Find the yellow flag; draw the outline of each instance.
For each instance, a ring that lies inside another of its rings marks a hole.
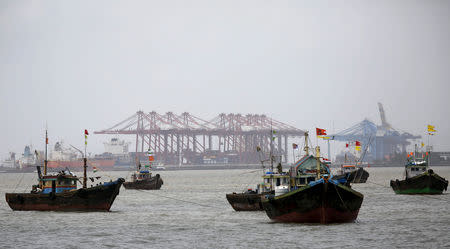
[[[436,132],[435,128],[436,127],[432,125],[428,125],[427,128],[428,132]]]
[[[361,149],[361,146],[355,146],[355,150],[358,151],[362,150]]]
[[[421,143],[421,147],[424,147],[425,144],[422,142]]]

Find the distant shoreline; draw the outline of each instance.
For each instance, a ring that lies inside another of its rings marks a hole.
[[[231,164],[227,165],[194,165],[172,166],[166,166],[162,169],[155,168],[150,170],[156,172],[163,171],[168,171],[191,170],[222,170],[231,169],[229,170],[238,169],[262,169],[260,164],[237,165]],[[4,167],[0,167],[0,173],[36,173],[36,169],[31,167],[27,169],[15,169]],[[136,168],[129,166],[131,167],[120,167],[104,168],[99,170],[106,171],[134,171]],[[395,167],[404,167],[404,165],[398,164],[387,165],[383,164],[371,164],[368,168]],[[450,165],[432,165],[429,167],[449,167]],[[330,168],[339,168],[341,164],[332,164]],[[65,169],[59,168],[61,169],[50,169],[49,172],[55,172],[60,171]],[[83,170],[80,167],[75,169],[69,169],[74,172]],[[283,167],[286,171],[292,164],[288,165],[283,165]],[[269,169],[269,165],[264,168]],[[90,172],[91,167],[87,168]]]

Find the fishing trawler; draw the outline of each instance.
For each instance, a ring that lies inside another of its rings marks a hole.
[[[68,170],[62,171],[52,174],[47,174],[47,148],[48,140],[46,131],[46,146],[43,173],[41,173],[41,167],[37,165],[38,180],[38,184],[32,186],[32,191],[29,193],[6,193],[5,196],[7,202],[11,209],[21,211],[27,211],[31,210],[42,211],[109,211],[115,199],[124,180],[123,178],[119,178],[115,181],[106,182],[95,186],[87,187],[87,160],[84,156],[84,169],[83,184],[82,188],[77,189],[77,182],[80,179]]]
[[[354,164],[342,164],[340,168],[336,173],[337,174],[333,177],[336,179],[342,178],[346,178],[347,182],[350,183],[365,183],[367,180],[369,176],[369,172],[367,171],[361,166]]]
[[[227,201],[228,201],[235,211],[262,211],[264,210],[261,203],[261,199],[267,194],[272,194],[276,196],[286,192],[288,188],[289,182],[289,176],[286,172],[282,172],[281,165],[280,163],[278,167],[279,168],[278,172],[273,172],[273,170],[269,170],[262,175],[263,183],[258,184],[256,190],[250,188],[243,192],[239,193],[234,192],[230,194],[226,194]]]
[[[343,184],[345,179],[337,180],[333,178],[327,165],[320,160],[320,148],[316,146],[316,156],[309,155],[308,140],[308,133],[305,133],[305,147],[306,155],[298,161],[295,164],[290,170],[289,179],[289,186],[287,192],[278,196],[274,195],[267,195],[262,201],[262,205],[269,218],[275,221],[280,222],[309,223],[323,223],[321,224],[351,222],[356,219],[363,201],[363,195],[360,193]]]
[[[354,155],[355,161],[354,163],[347,163],[347,153],[345,156],[344,162],[338,170],[334,176],[334,179],[338,179],[345,178],[347,181],[347,186],[351,183],[365,183],[369,176],[369,172],[363,168],[363,160],[366,154],[369,147],[368,145],[371,143],[371,137],[370,137],[362,155],[359,159],[356,159],[356,155]],[[359,141],[355,141],[355,149],[358,145],[360,147],[361,145]],[[348,148],[349,143],[345,144]],[[368,168],[368,163],[367,166]]]
[[[448,185],[448,181],[444,178],[435,173],[432,169],[429,169],[429,153],[427,152],[418,158],[417,145],[415,147],[415,152],[408,154],[407,158],[407,162],[405,166],[405,180],[391,180],[390,185],[396,194],[442,194],[442,192],[447,190]]]
[[[163,181],[158,173],[154,177],[150,171],[151,165],[154,160],[154,158],[153,154],[149,149],[148,153],[149,159],[149,165],[145,165],[145,169],[143,169],[142,171],[140,162],[137,163],[137,171],[133,173],[131,177],[131,181],[127,182],[123,184],[126,189],[130,189],[153,190],[159,190],[163,184]]]
[[[249,188],[245,191],[241,193],[234,192],[230,194],[226,194],[226,198],[235,211],[263,211],[261,200],[267,194],[279,195],[287,191],[289,177],[286,172],[283,172],[281,162],[278,163],[277,168],[277,172],[274,172],[274,168],[273,166],[275,157],[273,155],[273,144],[271,139],[270,148],[269,160],[261,160],[261,165],[264,172],[265,170],[264,162],[270,160],[270,169],[262,175],[263,183],[258,184],[256,190]],[[261,148],[257,145],[256,151],[261,153]],[[272,135],[273,130],[269,131]]]

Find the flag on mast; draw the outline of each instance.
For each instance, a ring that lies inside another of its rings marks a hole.
[[[154,153],[150,150],[148,150],[148,154],[149,160],[150,162],[154,161]]]
[[[355,149],[356,151],[360,151],[361,149],[361,142],[359,141],[355,141]]]
[[[319,136],[327,135],[326,130],[324,129],[316,128],[316,135]]]
[[[87,145],[87,138],[89,137],[87,137],[89,134],[86,128],[84,133],[85,135],[85,145]]]

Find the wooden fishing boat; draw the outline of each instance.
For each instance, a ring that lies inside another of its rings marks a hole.
[[[163,181],[158,173],[153,177],[150,169],[154,160],[154,156],[153,152],[149,149],[148,152],[149,164],[145,165],[145,169],[141,171],[141,163],[139,162],[136,163],[137,171],[133,173],[131,177],[131,181],[123,183],[126,189],[130,189],[153,190],[159,190],[163,184]]]
[[[226,194],[227,201],[228,201],[235,211],[264,211],[261,201],[267,194],[278,195],[286,192],[289,184],[289,174],[282,172],[276,173],[271,171],[267,171],[262,177],[263,183],[257,185],[256,190],[248,189],[241,193],[236,193]]]
[[[342,178],[346,178],[347,182],[352,183],[365,183],[367,180],[369,176],[369,172],[365,170],[362,166],[356,166],[356,164],[343,164],[340,169],[333,178],[337,179]]]
[[[250,189],[248,189],[248,190],[242,193],[238,193],[234,192],[230,194],[226,194],[226,198],[235,211],[263,211],[263,208],[261,202],[261,198],[262,198],[264,194],[263,193],[259,193]]]
[[[132,174],[132,180],[123,184],[126,189],[133,189],[152,190],[156,190],[160,189],[163,184],[163,181],[158,173],[154,176],[152,176],[152,173],[148,170],[141,170]]]
[[[44,171],[41,175],[41,167],[37,165],[38,179],[38,185],[33,185],[31,193],[6,193],[5,196],[7,202],[11,209],[23,211],[33,210],[42,211],[109,211],[115,199],[124,180],[123,178],[119,178],[115,181],[108,182],[87,188],[87,159],[84,157],[84,166],[83,187],[77,190],[77,184],[78,178],[68,170],[62,171],[55,174],[47,174],[47,156],[44,163]],[[46,132],[46,152],[47,150],[47,134]]]
[[[289,177],[286,173],[282,171],[282,166],[280,161],[277,166],[277,172],[274,172],[273,163],[274,165],[273,146],[271,139],[269,158],[261,161],[261,165],[263,170],[265,169],[264,164],[265,161],[270,161],[270,169],[262,175],[263,183],[257,185],[256,191],[250,188],[243,192],[239,193],[234,192],[230,194],[226,194],[226,198],[235,211],[263,211],[263,207],[261,201],[264,196],[268,194],[278,195],[287,191]],[[259,146],[256,148],[257,152],[262,153],[261,149]],[[274,131],[271,129],[269,134],[273,134]]]
[[[11,209],[23,211],[35,210],[40,211],[109,211],[116,197],[119,193],[120,187],[124,181],[122,177],[115,181],[107,182],[93,187],[76,189],[76,186],[78,178],[71,173],[63,171],[53,175],[47,175],[40,177],[38,185],[35,185],[31,193],[5,193],[6,200]]]
[[[279,222],[312,223],[323,223],[321,224],[351,222],[356,219],[363,201],[363,195],[356,191],[345,185],[345,178],[338,180],[334,180],[327,165],[320,161],[320,148],[316,148],[316,156],[309,155],[307,141],[308,134],[306,132],[305,137],[305,143],[306,155],[295,164],[290,171],[290,184],[287,192],[278,196],[274,195],[267,195],[262,201],[263,208],[270,219]]]
[[[427,152],[423,157],[417,158],[417,152],[412,153],[414,154],[408,154],[408,158],[407,162],[405,166],[405,179],[401,180],[398,179],[390,181],[390,185],[396,194],[442,194],[442,192],[447,190],[448,185],[448,181],[444,178],[435,173],[431,168],[430,170],[428,165],[429,159],[429,155]]]

